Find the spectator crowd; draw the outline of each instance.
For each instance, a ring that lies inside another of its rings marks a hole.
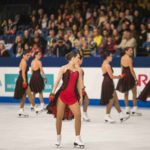
[[[36,51],[41,51],[44,57],[50,56],[57,57],[63,57],[67,52],[79,50],[84,57],[99,56],[106,50],[110,51],[116,56],[120,56],[124,48],[128,47],[132,47],[134,51],[134,56],[150,56],[150,0],[105,0],[90,2],[87,0],[66,0],[64,4],[60,3],[59,7],[56,12],[52,13],[46,12],[44,8],[40,7],[41,0],[37,9],[33,9],[31,13],[28,17],[29,19],[28,24],[24,24],[18,25],[21,15],[12,16],[12,18],[8,18],[1,21],[0,28],[0,57],[21,57],[24,51],[30,50],[32,57]]]

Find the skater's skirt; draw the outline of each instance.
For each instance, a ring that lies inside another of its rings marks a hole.
[[[117,90],[123,93],[128,92],[130,90],[136,85],[135,80],[132,74],[131,73],[130,68],[128,67],[123,67],[123,69],[122,73],[126,75],[124,76],[126,77],[119,79],[116,90]]]
[[[75,93],[69,93],[61,91],[59,97],[60,100],[64,103],[68,105],[72,105],[76,103],[77,101],[78,103],[77,97]]]
[[[40,73],[40,69],[36,70],[38,71],[33,71],[33,73],[30,80],[30,87],[32,92],[37,93],[41,93],[44,89],[44,81]]]
[[[114,85],[113,80],[109,77],[108,73],[106,73],[103,75],[104,77],[102,84],[101,96],[101,100],[100,104],[103,105],[107,105],[109,102],[113,97],[114,89]]]

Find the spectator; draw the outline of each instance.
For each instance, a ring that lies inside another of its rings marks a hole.
[[[9,57],[9,54],[5,47],[5,45],[4,41],[1,40],[0,43],[0,57]]]
[[[64,57],[68,52],[68,50],[67,49],[64,41],[63,38],[59,38],[56,43],[55,45],[53,54],[58,57]]]
[[[99,34],[97,29],[95,28],[93,31],[94,41],[96,44],[98,49],[101,45],[102,43],[102,36]]]
[[[17,51],[17,47],[22,47],[23,49],[23,43],[22,38],[19,34],[16,38],[15,42],[12,48],[13,50],[13,52],[16,56]]]
[[[82,56],[85,57],[90,57],[91,55],[91,51],[88,47],[88,43],[85,41],[83,41],[82,46],[82,47],[79,51]]]
[[[23,53],[23,51],[21,47],[17,47],[17,50],[16,57],[21,57]]]
[[[121,43],[117,46],[115,47],[117,48],[121,48],[121,53],[123,49],[127,47],[132,47],[134,51],[134,56],[136,56],[136,44],[137,46],[136,40],[133,36],[130,31],[124,31],[123,36]]]

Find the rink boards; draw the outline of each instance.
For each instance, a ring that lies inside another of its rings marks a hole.
[[[102,72],[100,67],[83,67],[85,73],[84,78],[84,83],[86,88],[86,92],[87,92],[92,104],[98,104],[100,100],[101,91],[101,87],[103,79]],[[18,76],[18,71],[19,73],[18,67],[0,67],[0,102],[5,101],[5,102],[9,102],[10,100],[10,98],[12,98],[14,93],[15,83]],[[47,77],[48,81],[45,86],[44,95],[45,98],[48,98],[49,94],[51,91],[53,87],[55,79],[56,79],[59,68],[60,67],[44,67],[44,70]],[[137,85],[138,92],[138,96],[146,84],[149,80],[150,70],[149,68],[145,68],[141,67],[140,68],[136,67],[135,70],[137,76],[138,82],[138,87]],[[114,67],[114,75],[119,75],[121,72],[121,68],[119,67]],[[119,100],[123,100],[123,94],[119,92],[117,92]],[[30,80],[31,73],[31,69],[30,68],[28,74],[28,79]],[[118,81],[117,79],[114,80],[115,86],[116,86]],[[131,91],[129,97],[131,100],[132,98]],[[13,102],[13,100],[10,101]]]

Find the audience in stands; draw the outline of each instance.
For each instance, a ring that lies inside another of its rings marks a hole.
[[[1,25],[1,34],[0,39],[5,40],[6,43],[12,43],[12,47],[11,49],[16,57],[21,56],[23,51],[27,49],[31,50],[32,56],[38,50],[42,51],[43,57],[48,56],[64,57],[65,54],[71,51],[76,50],[80,50],[84,57],[100,56],[103,51],[107,49],[115,55],[120,55],[123,49],[127,47],[133,47],[134,51],[134,56],[141,56],[150,55],[149,45],[150,21],[150,2],[147,0],[134,0],[130,1],[112,0],[107,1],[105,0],[89,2],[86,0],[81,1],[79,0],[67,0],[63,4],[61,3],[55,12],[48,13],[42,6],[41,1],[39,6],[32,10],[30,17],[31,22],[29,26],[24,25],[18,26],[17,23],[18,19],[13,19],[9,18],[2,21]],[[17,38],[14,41],[14,35]]]

